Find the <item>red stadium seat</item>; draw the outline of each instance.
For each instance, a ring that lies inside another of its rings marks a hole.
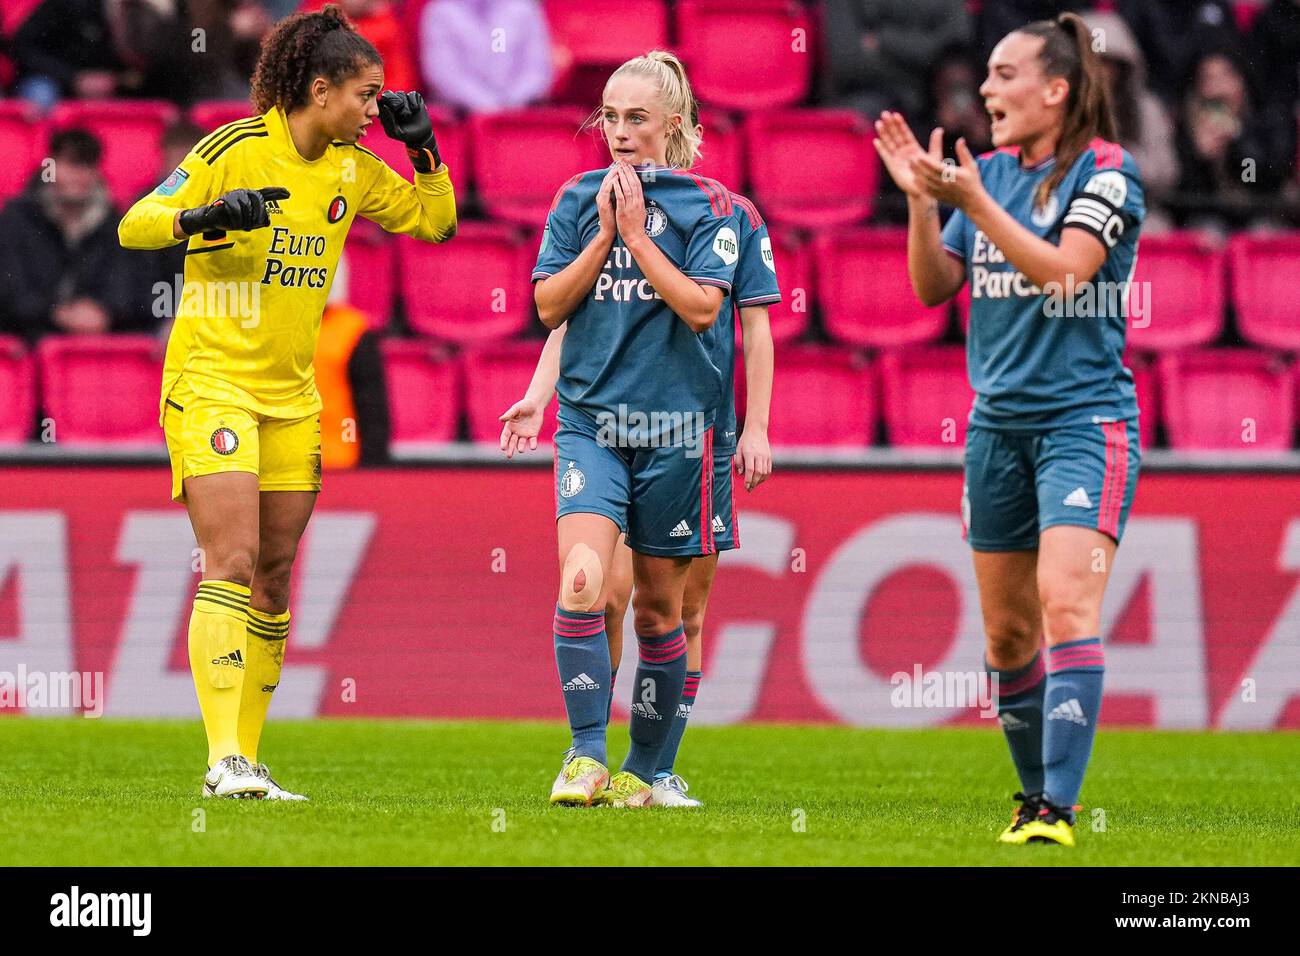
[[[552,108],[535,108],[474,116],[471,121],[474,178],[483,204],[493,216],[535,227],[543,224],[557,189],[575,174],[608,166],[611,160],[608,150],[596,130],[579,130],[588,114],[580,109]]]
[[[22,444],[31,436],[35,418],[36,388],[34,362],[18,339],[6,336],[0,338],[0,396],[4,396],[4,401],[0,403],[0,445]]]
[[[570,61],[567,71],[556,75],[549,97],[553,102],[582,103],[592,109],[597,103],[605,81],[616,66],[651,49],[663,49],[669,47],[666,0],[621,0],[617,4],[602,0],[545,0],[545,10],[552,46],[565,51]]]
[[[1205,344],[1214,341],[1222,331],[1225,301],[1224,290],[1225,256],[1198,234],[1175,233],[1141,238],[1129,301],[1126,344],[1135,349],[1157,351]],[[1145,308],[1147,314],[1138,315],[1139,308]]]
[[[616,66],[651,49],[662,48],[668,44],[667,13],[665,0],[621,0],[616,5],[604,0],[545,0],[545,12],[552,43],[564,47],[577,65],[603,65]]]
[[[908,279],[906,231],[891,229],[858,228],[838,230],[820,234],[815,241],[819,270],[819,294],[827,330],[833,337],[847,344],[876,347],[894,347],[932,341],[942,336],[948,321],[948,304],[927,308],[919,302]]]
[[[114,335],[110,336],[50,336],[41,341],[37,348],[42,405],[45,415],[53,420],[55,441],[60,445],[161,443],[164,435],[158,423],[159,391],[162,373],[162,344],[151,336]]]
[[[5,0],[0,5],[0,35],[12,37],[19,27],[26,19],[40,4],[43,0]]]
[[[178,109],[172,103],[147,101],[68,101],[60,102],[51,115],[54,128],[85,127],[101,138],[104,152],[102,165],[112,199],[120,210],[125,210],[138,198],[157,184],[163,158],[161,138],[166,126],[178,116]]]
[[[877,410],[874,370],[862,356],[841,348],[817,346],[792,346],[777,353],[768,437],[774,446],[865,447],[873,443]]]
[[[452,242],[435,245],[403,236],[398,238],[402,291],[408,323],[415,332],[458,343],[480,343],[515,335],[522,331],[529,320],[532,298],[529,276],[535,252],[514,227],[496,223],[463,223]]]
[[[411,443],[448,442],[457,439],[460,416],[460,370],[456,362],[440,347],[426,341],[387,339],[381,345],[388,393],[391,443],[395,446]]]
[[[713,114],[705,113],[700,116],[704,134],[701,149],[702,160],[690,171],[718,181],[733,191],[744,192],[744,138],[740,129],[724,114],[718,113]]]
[[[774,343],[781,344],[796,340],[807,330],[814,296],[813,248],[811,243],[801,242],[792,230],[778,229],[773,236],[774,260],[783,301],[769,307],[771,330]]]
[[[705,130],[705,139],[699,148],[699,154],[703,158],[689,171],[712,179],[716,179],[730,190],[740,193],[745,192],[745,138],[740,129],[723,113],[705,114],[698,118]]]
[[[1154,447],[1156,440],[1156,430],[1161,411],[1158,396],[1158,376],[1151,362],[1142,356],[1125,355],[1124,362],[1133,374],[1139,411],[1140,448]]]
[[[486,347],[467,352],[463,357],[466,386],[466,404],[470,438],[475,442],[499,443],[502,426],[499,416],[525,395],[543,347],[543,341],[527,341]],[[558,404],[553,398],[546,412],[538,441],[551,442],[555,433]]]
[[[860,113],[847,110],[802,110],[753,115],[745,122],[751,189],[765,217],[777,222],[812,228],[849,224],[863,219],[871,213],[879,167],[868,122]]]
[[[397,285],[397,250],[395,240],[377,227],[369,228],[369,223],[360,220],[353,228],[343,249],[344,271],[347,287],[343,292],[345,302],[366,313],[371,330],[386,327],[392,315]]]
[[[30,105],[20,100],[0,100],[0,154],[4,155],[5,161],[0,167],[0,202],[20,192],[46,155],[47,131],[38,119]]]
[[[804,6],[793,0],[679,0],[677,7],[677,38],[682,57],[687,65],[693,90],[702,102],[728,109],[753,110],[787,106],[802,101],[810,92],[812,72],[812,43],[809,37],[810,18]]]
[[[453,113],[443,108],[429,106],[429,112],[435,133],[441,159],[448,168],[458,200],[463,205],[470,180],[469,137],[468,128],[457,121]],[[377,119],[360,141],[360,145],[379,156],[388,165],[410,181],[413,175],[411,163],[402,143],[387,136]]]
[[[248,100],[227,100],[225,101],[208,101],[194,105],[189,112],[189,117],[192,122],[206,132],[210,132],[223,125],[253,116],[253,108]]]
[[[891,445],[902,447],[963,447],[969,413],[974,396],[967,379],[965,350],[958,345],[885,351],[880,358],[880,370],[886,431]]]
[[[1277,355],[1251,349],[1209,349],[1162,355],[1159,360],[1160,387],[1163,401],[1163,417],[1171,447],[1180,450],[1262,451],[1290,449],[1295,422],[1295,400],[1291,368]]]
[[[1296,280],[1300,273],[1300,231],[1273,236],[1237,235],[1230,242],[1232,298],[1236,308],[1238,326],[1244,338],[1259,345],[1288,350],[1300,350],[1300,302],[1296,294]]]

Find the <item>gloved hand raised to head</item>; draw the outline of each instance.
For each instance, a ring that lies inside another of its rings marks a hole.
[[[222,233],[233,230],[243,231],[266,227],[271,225],[266,201],[289,199],[290,191],[282,187],[264,187],[260,189],[234,189],[205,206],[183,211],[179,216],[180,229],[187,235],[199,233]]]
[[[404,144],[416,172],[428,173],[440,166],[441,162],[431,121],[420,93],[385,91],[379,97],[379,116],[386,134]]]

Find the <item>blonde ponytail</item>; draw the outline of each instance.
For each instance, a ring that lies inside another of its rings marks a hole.
[[[685,67],[676,55],[667,51],[655,50],[627,61],[617,68],[606,83],[605,92],[618,76],[643,76],[651,80],[660,95],[660,101],[666,115],[680,114],[681,122],[669,129],[666,151],[667,164],[683,169],[690,169],[699,158],[701,139],[696,133],[692,119],[698,115],[698,106],[685,72]],[[588,125],[599,126],[599,108]]]

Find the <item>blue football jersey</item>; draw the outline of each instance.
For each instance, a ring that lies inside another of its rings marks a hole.
[[[597,424],[617,426],[620,444],[669,444],[676,416],[704,416],[692,419],[711,425],[722,398],[722,375],[711,359],[706,333],[695,333],[675,315],[649,283],[621,238],[617,238],[594,286],[568,320],[557,385],[562,418],[579,412]],[[729,293],[739,256],[737,225],[729,193],[717,182],[667,167],[640,171],[646,206],[646,231],[659,248],[686,276]],[[552,203],[532,280],[551,277],[573,262],[599,231],[596,193],[608,169],[582,173],[563,185]]]
[[[736,214],[740,253],[730,293],[723,303],[717,320],[710,330],[709,347],[713,363],[722,375],[723,394],[716,420],[714,446],[715,454],[733,454],[738,442],[735,385],[735,367],[736,325],[739,309],[750,306],[775,304],[781,301],[771,241],[766,224],[751,200],[732,191],[731,197]]]
[[[1072,166],[1043,208],[1034,208],[1033,197],[1038,184],[1051,173],[1054,157],[1031,168],[1022,168],[1016,149],[1001,149],[978,158],[983,185],[996,202],[1032,233],[1057,244],[1064,228],[1081,228],[1095,236],[1109,251],[1093,281],[1050,297],[1028,280],[960,209],[953,213],[943,230],[944,248],[964,263],[970,291],[970,326],[967,339],[968,375],[976,396],[969,422],[982,427],[1023,430],[1135,418],[1138,412],[1132,374],[1123,366],[1128,288],[1136,261],[1139,233],[1145,213],[1143,187],[1134,159],[1118,145],[1095,138]]]

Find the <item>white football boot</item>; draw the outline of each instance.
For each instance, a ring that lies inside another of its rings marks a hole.
[[[308,796],[291,792],[280,786],[271,776],[268,767],[263,762],[255,765],[254,770],[258,777],[266,783],[267,789],[265,799],[272,800],[303,801],[309,801]]]
[[[556,779],[553,784],[553,791],[565,783],[565,771],[569,764],[574,758],[575,752],[575,748],[572,747],[563,753],[562,761],[562,765]]]
[[[203,797],[236,798],[248,798],[259,799],[267,796],[268,788],[266,780],[259,776],[246,757],[236,754],[221,759],[205,775],[202,791]]]
[[[684,780],[678,775],[673,775],[657,779],[652,783],[650,804],[654,806],[675,807],[702,807],[701,801],[687,796],[688,786]]]

